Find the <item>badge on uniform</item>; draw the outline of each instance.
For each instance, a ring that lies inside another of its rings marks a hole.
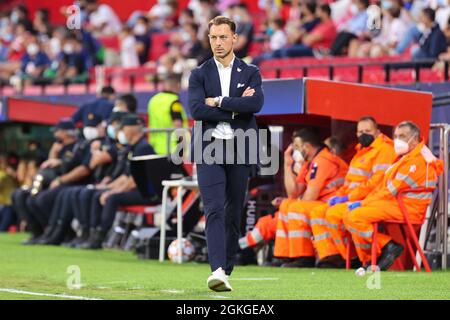
[[[310,180],[315,179],[317,173],[318,167],[317,163],[314,163],[311,170],[310,179],[312,179]]]
[[[414,173],[416,170],[416,165],[411,165],[409,171],[410,173]]]

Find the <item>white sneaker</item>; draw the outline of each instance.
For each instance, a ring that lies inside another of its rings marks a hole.
[[[228,281],[228,277],[225,273],[223,269],[220,267],[215,271],[213,272],[211,276],[209,276],[207,280],[207,284],[210,289],[214,291],[220,292],[227,291],[231,291],[233,290],[231,286]]]

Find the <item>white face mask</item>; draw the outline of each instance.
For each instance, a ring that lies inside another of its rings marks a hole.
[[[49,43],[51,53],[54,55],[57,55],[61,50],[61,44],[59,39],[57,38],[52,38]]]
[[[32,56],[36,55],[39,51],[39,48],[37,44],[33,43],[32,43],[27,46],[27,53]]]
[[[358,13],[358,9],[357,5],[353,4],[351,4],[350,9],[351,13],[354,14]]]
[[[292,155],[293,158],[295,162],[304,162],[304,158],[302,154],[299,150],[294,150],[294,151]]]
[[[419,32],[423,34],[424,33],[427,31],[427,27],[424,25],[426,24],[420,23],[418,25],[417,23],[417,28],[419,31]]]
[[[74,46],[72,44],[68,43],[64,45],[63,49],[64,53],[69,54],[69,55],[73,53],[74,51]]]
[[[137,35],[145,35],[146,31],[146,29],[145,25],[141,24],[136,24],[133,30],[134,34]]]
[[[121,130],[118,134],[118,139],[119,143],[123,145],[127,145],[128,143],[127,139],[124,132],[122,131]]]
[[[96,127],[85,127],[83,130],[83,134],[86,140],[91,141],[98,138],[99,136],[99,135],[98,131]]]
[[[394,149],[396,154],[398,155],[402,155],[406,154],[409,150],[409,143],[399,139],[394,139]]]

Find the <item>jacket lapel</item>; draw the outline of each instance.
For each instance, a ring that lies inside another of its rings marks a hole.
[[[241,78],[242,72],[241,60],[236,57],[233,65],[232,70],[229,93],[230,97],[235,97],[238,88],[237,87]]]
[[[208,67],[209,71],[207,75],[207,77],[209,80],[214,91],[212,97],[216,97],[221,95],[221,88],[220,79],[216,63],[215,62],[213,57],[209,61],[209,65]]]

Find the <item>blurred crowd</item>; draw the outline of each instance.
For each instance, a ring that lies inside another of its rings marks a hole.
[[[64,25],[51,25],[49,9],[39,9],[31,16],[26,6],[19,5],[11,11],[0,12],[0,81],[19,87],[24,84],[83,82],[89,75],[89,71],[96,65],[131,67],[153,66],[161,76],[171,73],[186,74],[195,67],[211,57],[206,27],[209,20],[220,14],[232,18],[237,24],[238,41],[235,48],[236,55],[258,64],[265,60],[275,58],[311,56],[319,58],[325,56],[376,57],[402,55],[416,59],[444,59],[449,57],[450,28],[449,24],[450,6],[448,0],[383,0],[379,1],[359,0],[292,0],[288,1],[272,0],[258,0],[259,12],[250,12],[246,4],[238,0],[190,0],[186,8],[179,8],[176,0],[158,0],[148,12],[135,10],[126,21],[121,21],[112,7],[96,0],[81,0],[73,2],[79,7],[80,27],[70,30]],[[164,44],[166,53],[158,57],[156,61],[150,61],[152,47],[162,43],[152,43],[153,35],[157,33],[169,34]],[[104,38],[118,37],[118,50],[104,47]],[[71,15],[70,7],[63,7],[58,14]]]

